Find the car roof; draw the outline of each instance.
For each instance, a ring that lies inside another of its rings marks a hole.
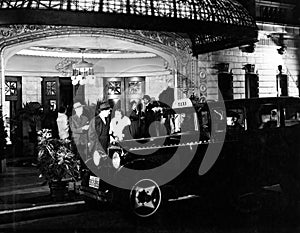
[[[278,104],[295,103],[299,103],[300,105],[300,98],[298,97],[264,97],[262,98],[255,98],[243,99],[225,100],[224,102],[226,106],[231,106],[236,105],[245,106],[251,104],[255,104],[253,105],[260,104],[266,104],[271,103]],[[214,106],[219,104],[223,102],[209,102],[208,105]]]

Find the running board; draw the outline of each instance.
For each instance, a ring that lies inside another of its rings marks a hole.
[[[169,202],[171,202],[185,200],[197,198],[201,197],[200,196],[194,195],[188,195],[186,196],[180,197],[173,199],[168,199]]]

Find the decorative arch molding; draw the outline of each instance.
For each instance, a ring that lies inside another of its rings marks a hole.
[[[32,25],[9,25],[9,26],[0,26],[0,48],[2,51],[5,47],[28,42],[36,41],[47,38],[53,38],[61,36],[70,36],[77,35],[107,37],[111,37],[117,39],[124,40],[149,47],[155,50],[163,52],[181,59],[183,62],[189,59],[192,53],[190,41],[176,33],[151,31],[135,30],[124,29],[102,28],[79,27],[67,26]]]
[[[2,94],[1,103],[4,99],[3,91],[4,85],[3,86],[5,64],[9,57],[14,55],[22,45],[40,41],[44,39],[48,39],[62,37],[82,36],[101,37],[110,37],[116,39],[123,40],[151,48],[154,51],[161,55],[165,54],[168,59],[169,64],[167,64],[168,68],[174,69],[173,75],[175,79],[182,77],[187,77],[188,73],[189,73],[190,63],[193,57],[191,40],[177,33],[139,30],[124,29],[102,28],[81,27],[67,26],[32,25],[8,25],[6,26],[0,26],[0,46],[1,56],[0,60],[3,65],[0,71],[2,84],[0,87],[0,91]],[[7,57],[6,50],[10,47],[10,53]],[[17,45],[19,45],[16,50],[11,49]]]

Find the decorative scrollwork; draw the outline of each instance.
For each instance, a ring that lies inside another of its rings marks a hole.
[[[86,28],[67,26],[60,26],[38,25],[11,25],[0,27],[0,44],[4,41],[13,43],[15,41],[24,41],[47,36],[47,34],[52,35],[77,34],[90,34],[97,35],[101,36],[106,35],[112,36],[116,38],[125,38],[136,43],[141,43],[143,45],[146,40],[150,44],[159,48],[168,47],[172,51],[176,53],[180,56],[186,56],[186,54],[191,54],[191,46],[188,40],[182,37],[175,33],[171,33],[148,31],[139,30],[119,29]]]
[[[56,65],[55,68],[57,70],[64,76],[69,77],[72,75],[73,67],[73,65],[77,62],[68,58],[65,58]]]
[[[255,22],[242,5],[236,1],[230,0],[203,0],[199,1],[195,0],[129,0],[104,0],[100,1],[90,0],[31,0],[6,0],[4,1],[0,1],[0,9],[28,9],[49,10],[72,11],[95,12],[119,14],[142,15],[154,17],[161,17],[182,19],[199,20],[236,25],[255,27]]]
[[[7,25],[9,26],[4,26],[0,27],[0,41],[4,39],[20,35],[24,34],[31,33],[39,31],[44,31],[50,29],[56,29],[63,28],[63,26],[59,26],[43,25]]]

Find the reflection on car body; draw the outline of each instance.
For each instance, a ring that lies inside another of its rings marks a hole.
[[[283,191],[287,192],[291,199],[297,198],[299,194],[298,185],[300,177],[300,146],[300,99],[291,97],[276,97],[270,98],[244,99],[225,101],[225,110],[218,102],[202,103],[195,105],[188,104],[183,107],[177,108],[173,106],[173,111],[167,111],[171,114],[172,130],[171,134],[148,138],[125,140],[121,145],[112,145],[108,150],[109,158],[106,165],[100,168],[116,179],[122,179],[122,168],[139,169],[150,169],[160,166],[170,160],[177,151],[181,149],[180,156],[174,161],[172,169],[180,171],[183,165],[181,159],[188,155],[193,147],[195,152],[189,164],[184,168],[182,172],[168,183],[161,185],[151,177],[143,177],[133,181],[131,190],[119,189],[99,179],[99,184],[95,184],[95,175],[88,169],[83,177],[81,190],[82,194],[88,198],[100,201],[118,201],[130,204],[134,213],[141,217],[147,217],[157,213],[164,201],[171,200],[189,195],[199,195],[214,198],[229,198],[232,202],[239,203],[241,197],[247,193],[254,193],[264,187],[279,184]],[[199,175],[199,169],[208,147],[218,144],[223,144],[222,150],[213,166],[204,175]],[[219,136],[225,133],[225,139]]]

